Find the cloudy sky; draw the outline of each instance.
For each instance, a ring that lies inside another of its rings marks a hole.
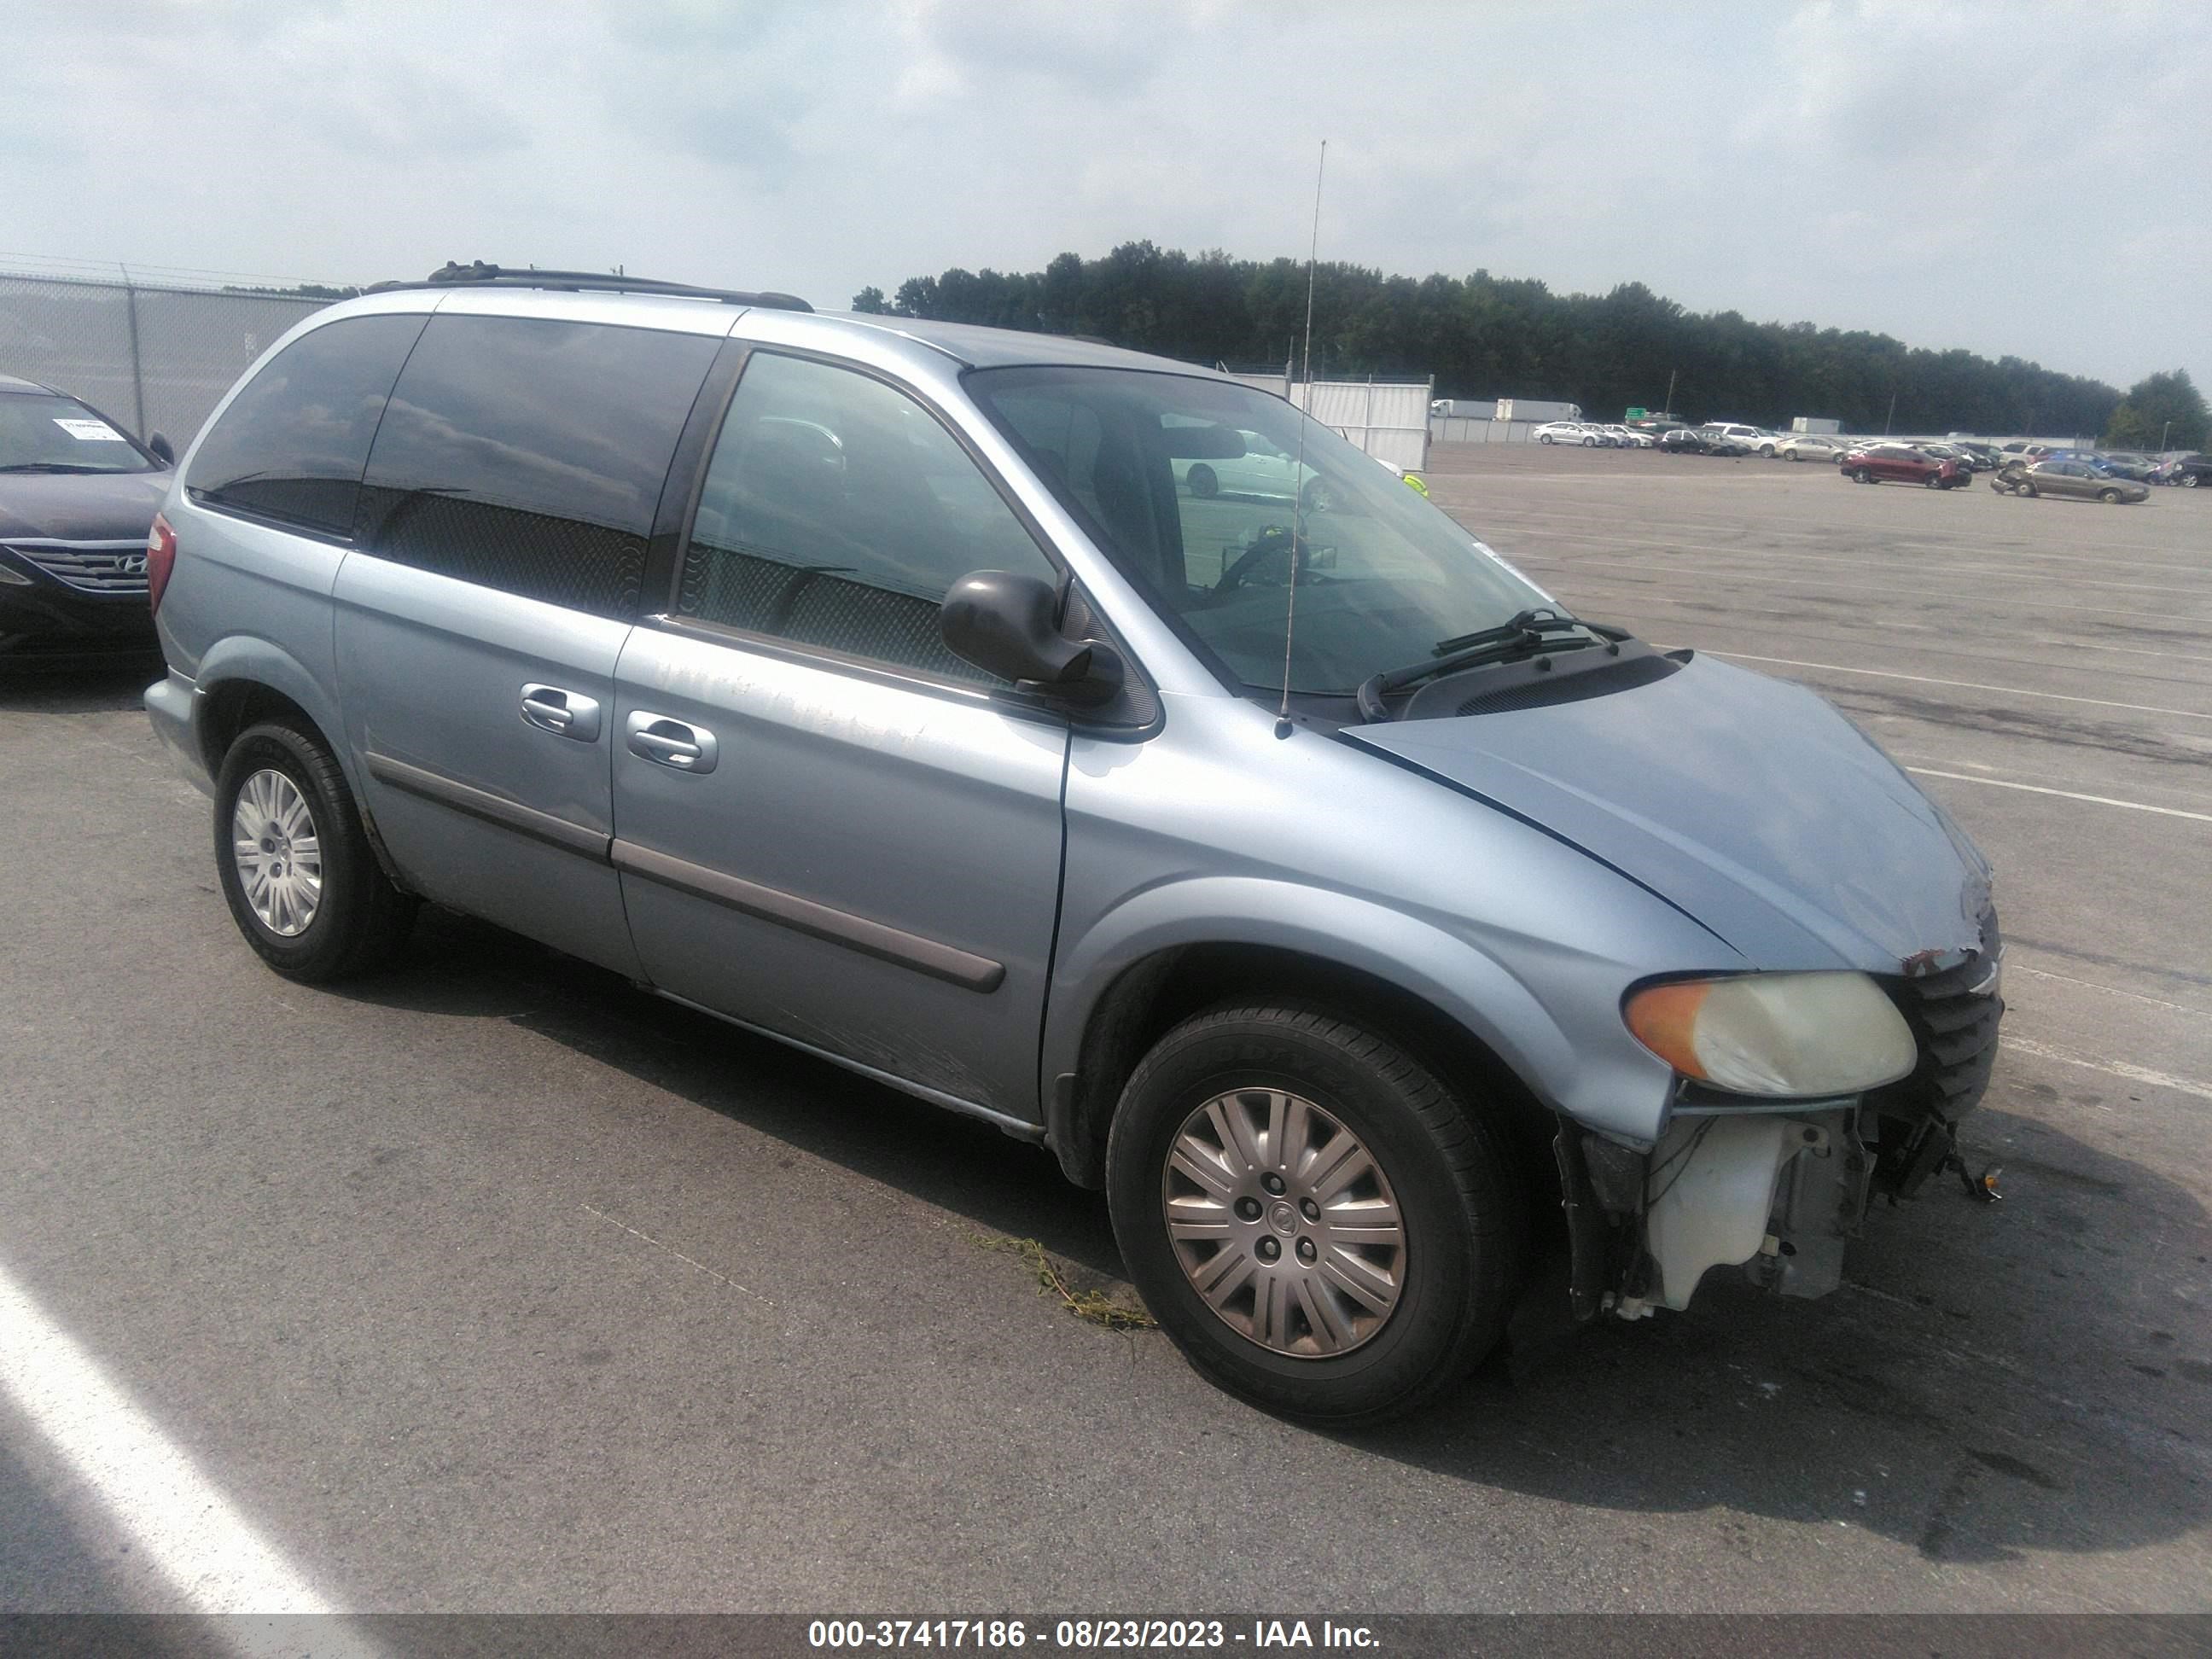
[[[1535,276],[1564,291],[1638,280],[1694,309],[1880,330],[1918,344],[2014,354],[2120,384],[2178,365],[2212,389],[2212,9],[2197,0],[2137,5],[1683,2],[1434,4],[1109,1],[550,0],[438,4],[356,0],[0,0],[10,85],[0,109],[0,253],[360,281],[422,274],[449,258],[629,270],[724,285],[787,288],[826,307],[948,265],[1033,270],[1064,248],[1096,257],[1127,239],[1261,258],[1305,252],[1317,143],[1329,141],[1322,254],[1398,271]]]

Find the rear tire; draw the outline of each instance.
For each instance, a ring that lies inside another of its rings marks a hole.
[[[1525,1247],[1525,1196],[1502,1133],[1391,1040],[1309,1005],[1229,1004],[1186,1019],[1154,1046],[1129,1079],[1110,1131],[1106,1185],[1115,1235],[1133,1282],[1171,1339],[1200,1372],[1224,1389],[1284,1415],[1343,1428],[1415,1410],[1460,1381],[1499,1339]]]
[[[2015,485],[2016,493],[2022,497],[2035,498],[2039,492],[2032,483],[2023,480]]]
[[[2185,472],[2179,477],[2178,482],[2182,487],[2191,489],[2199,488],[2202,481],[2200,474],[2194,472]]]
[[[1191,493],[1199,497],[1210,499],[1217,495],[1219,489],[1218,476],[1210,466],[1200,464],[1191,467],[1187,476]]]
[[[219,882],[234,921],[250,945],[276,973],[302,983],[330,982],[385,966],[405,941],[419,902],[393,884],[379,865],[343,772],[319,736],[284,721],[254,725],[234,741],[216,777],[214,838]]]
[[[1923,477],[1923,483],[1926,488],[1940,489],[1944,487],[1941,474],[1931,472]]]

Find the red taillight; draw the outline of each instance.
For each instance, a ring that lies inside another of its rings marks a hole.
[[[146,547],[146,570],[150,608],[157,612],[173,566],[176,550],[176,540],[173,530],[163,516],[157,514],[153,522]]]

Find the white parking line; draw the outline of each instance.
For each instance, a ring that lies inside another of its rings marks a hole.
[[[332,1610],[197,1468],[4,1270],[0,1267],[0,1392],[3,1392],[94,1493],[194,1612],[210,1613],[328,1613]]]
[[[2130,703],[1909,674],[1717,650],[1707,647],[1705,653],[1729,659],[1804,667],[1821,671],[1983,690],[2007,696],[2032,697],[2212,721],[2212,714]]]
[[[1529,554],[1498,546],[1498,553],[1513,564],[1550,562],[1569,571],[1587,568],[1615,568],[1639,572],[1653,586],[1667,576],[1703,578],[1736,585],[1753,584],[1824,592],[1868,590],[1895,595],[1897,584],[1852,582],[1818,577],[1768,576],[1755,573],[1709,572],[1677,562],[1661,569],[1646,562],[1607,559],[1554,554]],[[2096,606],[2060,604],[2054,601],[2032,600],[2024,603],[2029,610],[2129,617],[2167,623],[2179,623],[2212,627],[2212,615],[2194,616],[2172,610],[2146,611],[2115,606]],[[1947,593],[1929,596],[1936,599],[1974,606],[1984,615],[1999,608],[1987,592],[1978,594]]]
[[[2005,971],[2008,976],[2021,975],[2069,984],[2202,1018],[2212,1018],[2212,1010],[2178,1004],[2138,993],[2013,962],[2008,962]]]
[[[1917,775],[1938,777],[2031,793],[2209,823],[2212,823],[2212,813],[2197,812],[2008,781],[2001,779],[1907,765],[1904,769]]]
[[[2002,1042],[2005,1050],[2081,1067],[2095,1070],[2135,1083],[2171,1090],[2212,1101],[2212,1085],[2123,1062],[2104,1060],[2084,1056],[2028,1039],[2008,1037]]]

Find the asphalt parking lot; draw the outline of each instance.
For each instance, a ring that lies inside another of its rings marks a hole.
[[[1435,1611],[2212,1609],[2212,497],[2170,490],[2131,508],[1845,484],[1826,466],[1503,446],[1436,451],[1433,497],[1578,612],[1815,685],[1878,738],[1991,854],[2009,945],[2006,1050],[1967,1146],[2005,1171],[1996,1206],[1942,1185],[1876,1220],[1835,1297],[1782,1304],[1714,1280],[1688,1315],[1593,1330],[1492,1368],[1441,1411],[1383,1431],[1329,1437],[1268,1419],[1200,1383],[1157,1332],[1111,1333],[1068,1316],[999,1240],[1037,1239],[1079,1287],[1117,1278],[1103,1200],[1065,1187],[1048,1155],[635,993],[618,980],[459,917],[428,916],[404,972],[331,993],[275,980],[238,939],[215,886],[205,801],[172,772],[137,704],[140,670],[0,683],[0,1280],[93,1360],[320,1604],[345,1610]],[[0,1398],[0,1611],[236,1606],[222,1575],[180,1583],[52,1443]]]

